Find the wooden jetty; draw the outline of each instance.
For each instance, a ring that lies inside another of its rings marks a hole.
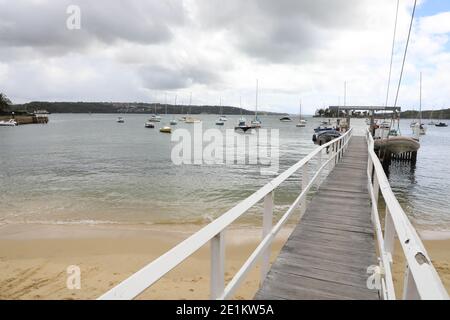
[[[377,265],[376,248],[374,236],[374,229],[371,219],[370,201],[367,188],[367,164],[368,158],[366,140],[362,137],[354,137],[351,142],[342,160],[329,175],[311,201],[302,220],[292,233],[272,267],[255,298],[264,300],[287,299],[379,299],[379,292],[367,289],[367,268],[372,265]]]
[[[417,233],[393,193],[381,163],[374,150],[374,140],[368,130],[365,137],[353,136],[353,128],[340,137],[317,148],[304,158],[231,209],[160,257],[147,265],[102,295],[99,299],[134,299],[205,245],[209,245],[211,251],[210,268],[210,299],[232,299],[250,271],[258,264],[260,265],[261,287],[254,298],[259,299],[348,299],[371,300],[379,299],[392,300],[397,299],[392,271],[395,243],[399,243],[405,259],[405,271],[402,299],[449,299],[448,295]],[[261,242],[230,281],[225,282],[225,265],[226,229],[249,210],[263,200],[262,218],[263,222]],[[278,187],[299,171],[302,173],[299,187],[300,193],[280,219],[274,223],[275,192]],[[303,214],[298,224],[273,264],[270,265],[271,246],[278,233],[299,207]],[[315,185],[321,185],[308,205],[306,198]],[[377,201],[382,197],[385,204],[385,211],[380,215]]]

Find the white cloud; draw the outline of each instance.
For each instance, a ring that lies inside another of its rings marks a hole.
[[[336,104],[343,95],[343,82],[348,80],[348,104],[383,104],[385,98],[396,1],[386,0],[316,0],[292,1],[250,0],[246,1],[190,0],[146,1],[142,0],[120,1],[69,1],[81,6],[82,13],[82,30],[73,32],[65,29],[65,6],[70,2],[65,0],[30,1],[20,0],[12,2],[0,0],[0,91],[4,91],[16,102],[35,100],[148,101],[164,91],[178,92],[180,99],[186,99],[193,91],[194,103],[217,104],[221,96],[225,104],[238,104],[241,95],[245,107],[253,106],[255,79],[260,79],[261,109],[296,113],[299,97],[303,97],[305,110],[312,114],[317,107],[329,104]],[[450,55],[448,43],[450,12],[443,12],[433,16],[423,17],[416,20],[405,72],[405,83],[400,93],[400,104],[407,107],[417,104],[418,72],[424,71],[424,104],[439,107],[450,100],[450,93],[439,89],[449,80]],[[412,3],[401,1],[392,88],[396,85],[409,23]],[[395,92],[391,90],[391,102]]]

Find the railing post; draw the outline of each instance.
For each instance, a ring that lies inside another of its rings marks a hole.
[[[378,205],[379,195],[379,184],[378,179],[376,173],[375,173],[373,177],[373,187],[375,202],[376,200]]]
[[[303,168],[302,177],[301,188],[302,192],[306,189],[309,183],[309,172],[308,168],[309,162],[308,162],[304,164]],[[301,202],[300,206],[301,208],[301,215],[303,215],[306,209],[306,207],[307,195],[305,194],[302,201]]]
[[[264,201],[263,224],[263,232],[262,236],[263,240],[272,230],[273,218],[274,196],[274,190],[265,196]],[[262,253],[261,258],[261,274],[260,287],[263,283],[269,271],[270,263],[271,245],[269,245],[266,250]]]
[[[318,188],[319,187],[321,183],[322,175],[319,171],[322,165],[322,151],[324,150],[320,150],[318,154],[317,163],[317,170],[319,173],[317,177],[316,188]]]
[[[391,215],[389,210],[387,206],[386,208],[385,222],[384,243],[385,250],[390,256],[390,261],[392,264],[393,260],[393,256],[395,245],[395,229]]]
[[[224,278],[225,270],[225,235],[223,230],[213,238],[211,240],[211,270],[210,293],[210,299],[214,300],[218,299],[222,294],[224,290],[225,286]]]
[[[403,296],[403,300],[420,300],[420,296],[417,289],[413,276],[408,266],[408,264],[406,267],[404,281]]]

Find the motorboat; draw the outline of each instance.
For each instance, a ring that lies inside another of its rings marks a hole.
[[[238,126],[235,127],[235,131],[243,131],[244,133],[254,128],[250,127],[252,126],[247,125],[246,120],[245,118],[240,118],[238,122]]]
[[[442,122],[440,122],[434,125],[437,127],[448,127],[448,124]]]
[[[316,132],[327,131],[335,130],[335,128],[334,127],[324,126],[325,125],[321,125],[313,130]]]
[[[218,119],[223,122],[229,121],[228,120],[226,116],[222,116]]]
[[[155,126],[152,122],[148,121],[145,123],[145,128],[155,128]]]
[[[121,117],[117,117],[119,118],[115,121],[118,123],[124,123],[125,122],[123,118]]]
[[[225,123],[223,120],[222,121],[220,117],[215,123],[215,124],[219,126],[223,126]]]
[[[279,120],[282,122],[292,122],[293,120],[289,117],[285,116],[287,117],[283,117]]]
[[[7,121],[0,121],[0,126],[16,126],[19,124],[13,119],[11,119]]]
[[[148,121],[153,122],[161,122],[161,116],[155,114],[153,115],[152,115]]]
[[[333,130],[326,130],[328,131],[324,131],[316,132],[313,136],[312,141],[316,144],[321,146],[322,145],[327,143],[341,136],[341,134],[339,131]]]
[[[173,119],[170,121],[170,125],[177,125],[178,124],[177,120]]]

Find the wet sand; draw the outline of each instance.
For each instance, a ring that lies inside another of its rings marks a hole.
[[[0,226],[0,299],[94,299],[179,243],[200,228],[199,226],[158,226],[145,228],[132,226],[91,226],[9,224]],[[207,299],[209,295],[210,252],[208,244],[185,262],[170,272],[157,283],[142,294],[138,299]],[[226,281],[230,280],[256,247],[261,236],[261,230],[256,228],[236,228],[227,229],[226,238]],[[450,240],[424,241],[428,252],[447,289],[450,290]],[[234,299],[251,299],[258,289],[259,283],[259,265],[248,275]],[[66,288],[67,267],[71,265],[78,265],[81,270],[81,290],[70,290]],[[291,231],[289,227],[282,231],[272,249],[273,259],[278,253]],[[401,264],[397,263],[394,270],[397,286],[401,286],[403,271]]]

